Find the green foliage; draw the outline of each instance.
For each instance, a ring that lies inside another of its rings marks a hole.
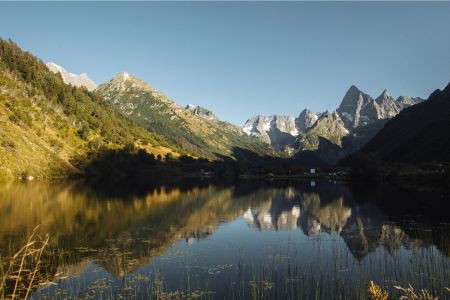
[[[0,171],[3,177],[17,178],[25,170],[36,177],[45,177],[62,176],[73,172],[78,173],[80,169],[87,165],[93,153],[105,147],[112,149],[122,148],[129,141],[144,141],[154,147],[160,146],[158,140],[153,134],[124,117],[114,109],[104,103],[102,98],[96,93],[80,88],[65,84],[60,75],[50,72],[44,63],[29,53],[21,50],[14,42],[0,39],[0,120],[1,143],[0,152]]]
[[[125,94],[121,100],[123,104],[140,105],[136,115],[126,115],[111,103],[106,103],[103,94],[65,84],[60,75],[52,73],[43,62],[29,53],[20,49],[14,42],[0,39],[0,116],[6,115],[5,132],[12,134],[11,143],[6,143],[0,149],[0,169],[14,177],[25,169],[33,174],[39,173],[45,176],[51,172],[58,175],[61,170],[76,172],[88,168],[95,174],[93,161],[98,161],[101,154],[111,159],[118,159],[117,164],[111,170],[107,167],[96,168],[104,172],[127,173],[138,168],[137,163],[141,161],[145,164],[152,160],[160,162],[159,168],[174,173],[179,172],[185,165],[199,167],[199,160],[191,161],[190,156],[225,159],[235,155],[243,156],[236,148],[263,155],[248,156],[259,160],[274,153],[270,147],[253,138],[246,135],[227,123],[196,118],[190,119],[178,112],[180,108],[167,99],[161,100],[159,93],[135,93]],[[170,154],[163,157],[144,153],[137,148],[139,143],[149,145],[149,149],[165,146],[171,150],[185,156],[179,161]],[[129,154],[136,154],[138,158],[124,161],[122,156],[114,153],[118,148]],[[19,149],[16,155],[12,156],[12,149]],[[128,169],[130,160],[134,169]],[[146,117],[138,119],[138,115]]]
[[[44,63],[29,53],[21,50],[14,42],[0,39],[0,68],[6,69],[31,86],[29,89],[29,95],[43,94],[48,101],[62,105],[65,115],[74,118],[83,125],[78,131],[79,136],[84,140],[88,139],[90,130],[99,132],[105,142],[122,145],[133,137],[157,144],[155,137],[150,133],[135,125],[131,122],[120,115],[114,110],[104,104],[100,96],[83,88],[76,87],[65,84],[59,74],[55,74],[49,71]],[[32,119],[28,113],[22,109],[15,109],[10,118],[11,122],[19,123],[30,128],[32,124]],[[28,99],[20,104],[22,107],[31,106],[31,101]],[[14,84],[4,77],[1,82],[11,86]]]
[[[32,124],[32,119],[30,115],[23,111],[18,110],[13,113],[13,114],[9,116],[9,120],[13,123],[30,128],[31,128]]]
[[[273,154],[270,148],[258,140],[242,133],[240,129],[227,123],[216,120],[210,120],[187,113],[184,109],[160,93],[153,90],[145,83],[136,78],[132,77],[123,82],[120,76],[100,86],[98,90],[107,102],[126,117],[152,132],[160,144],[172,149],[181,154],[185,154],[213,159],[232,156],[233,148],[249,149],[262,154]]]

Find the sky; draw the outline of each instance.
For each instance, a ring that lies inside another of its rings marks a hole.
[[[20,47],[31,52],[46,62],[52,61],[77,74],[85,72],[97,83],[106,82],[120,72],[126,71],[143,80],[181,105],[194,104],[213,110],[221,119],[240,125],[254,115],[286,114],[296,116],[306,107],[316,112],[336,110],[347,89],[353,84],[375,98],[386,88],[395,97],[402,95],[426,97],[437,88],[444,88],[450,80],[450,2],[116,2],[112,3],[98,2],[0,2],[0,37],[13,39]]]

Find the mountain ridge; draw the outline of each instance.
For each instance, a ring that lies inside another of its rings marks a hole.
[[[112,106],[118,111],[134,122],[159,136],[165,137],[159,142],[172,145],[179,151],[188,153],[199,157],[216,158],[222,156],[234,156],[234,149],[241,148],[255,151],[265,155],[272,155],[273,151],[256,139],[246,136],[241,128],[220,120],[209,110],[199,106],[189,109],[178,104],[140,79],[128,73],[121,72],[107,82],[100,85],[96,90],[102,97],[105,103]]]
[[[307,109],[303,110],[297,118],[290,116],[256,116],[247,120],[242,130],[249,135],[255,136],[277,148],[286,151],[295,157],[297,153],[304,151],[316,151],[320,159],[331,164],[335,163],[344,156],[356,151],[368,141],[381,129],[385,122],[395,116],[404,108],[420,103],[424,99],[401,96],[395,100],[385,88],[376,99],[363,92],[353,84],[345,94],[338,107],[334,112],[314,113]],[[324,147],[332,147],[333,151],[323,149],[317,151],[320,144]],[[324,115],[327,121],[317,124]],[[332,143],[320,142],[319,137]],[[277,122],[281,118],[286,122]],[[326,153],[333,153],[329,158]]]
[[[92,80],[88,77],[87,73],[82,73],[79,75],[70,72],[61,66],[53,62],[49,62],[45,64],[51,72],[58,74],[57,73],[61,74],[63,81],[67,84],[71,84],[77,87],[84,87],[90,91],[92,91],[96,89],[98,85]]]
[[[450,83],[442,90],[437,90],[432,93],[427,100],[405,109],[392,119],[376,134],[374,138],[363,147],[360,152],[365,153],[375,153],[383,160],[397,162],[414,163],[438,161],[450,161],[450,120]]]

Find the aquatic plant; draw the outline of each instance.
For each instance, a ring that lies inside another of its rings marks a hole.
[[[433,294],[426,289],[420,289],[419,291],[415,291],[415,290],[410,284],[408,287],[404,288],[400,286],[394,286],[394,287],[404,293],[401,295],[399,299],[402,300],[438,300],[438,297],[431,295]]]
[[[409,283],[408,287],[394,286],[395,289],[400,290],[401,294],[398,299],[403,300],[438,300],[439,298],[426,289],[421,289],[417,291]],[[389,292],[377,285],[374,281],[370,281],[368,288],[369,294],[372,300],[389,300]],[[450,292],[449,288],[445,287],[446,293]]]
[[[385,290],[379,286],[373,281],[370,281],[369,284],[368,290],[372,300],[388,300],[389,298],[389,292]]]
[[[25,245],[10,258],[9,261],[4,263],[0,260],[1,266],[1,270],[0,293],[1,297],[11,299],[22,298],[26,299],[35,288],[43,286],[49,283],[48,279],[40,272],[42,265],[42,257],[49,241],[49,234],[42,235],[39,231],[39,226],[32,231]]]

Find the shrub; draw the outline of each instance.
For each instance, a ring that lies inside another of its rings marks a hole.
[[[1,142],[1,146],[5,147],[6,148],[11,150],[15,150],[16,148],[16,146],[14,142],[9,140],[4,140]]]

